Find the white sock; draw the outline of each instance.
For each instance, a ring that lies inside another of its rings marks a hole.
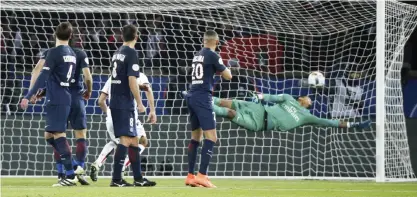
[[[141,144],[138,145],[138,146],[140,149],[140,154],[142,154],[145,149],[145,148],[146,147]]]
[[[95,162],[96,163],[97,163],[100,168],[104,163],[107,158],[108,154],[116,148],[116,144],[112,141],[111,141],[109,142],[104,146],[102,151],[101,152],[99,156]]]
[[[131,164],[129,159],[129,155],[126,155],[126,157],[124,161],[123,167],[122,168],[122,172],[124,172],[127,167],[131,165],[129,164]]]

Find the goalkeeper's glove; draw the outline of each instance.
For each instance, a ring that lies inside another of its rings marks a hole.
[[[365,120],[367,121],[360,122],[356,122],[350,123],[350,127],[353,128],[363,129],[371,127],[371,121],[369,120]]]
[[[249,91],[249,96],[250,94],[251,100],[252,102],[257,103],[261,102],[263,98],[263,95],[260,93],[255,92],[257,91]]]

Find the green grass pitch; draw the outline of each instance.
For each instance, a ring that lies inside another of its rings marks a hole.
[[[95,197],[125,197],[132,196],[155,197],[190,197],[194,196],[203,197],[285,197],[369,197],[417,197],[417,183],[386,183],[364,182],[343,181],[287,180],[262,180],[256,179],[252,180],[226,179],[212,179],[212,182],[219,187],[215,189],[195,188],[185,187],[182,179],[153,179],[157,182],[157,186],[152,188],[112,188],[108,187],[110,179],[102,178],[89,186],[65,187],[54,188],[50,186],[57,181],[55,178],[3,178],[1,180],[1,196],[10,197]]]

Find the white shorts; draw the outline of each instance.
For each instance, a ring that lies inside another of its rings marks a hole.
[[[111,109],[107,109],[106,125],[107,131],[112,141],[119,143],[119,138],[116,138],[114,134],[114,129],[111,115],[110,110]],[[141,122],[138,118],[138,115],[136,111],[135,113],[135,117],[136,117],[138,137],[140,138],[143,137],[141,136],[146,137],[146,133],[143,126]]]

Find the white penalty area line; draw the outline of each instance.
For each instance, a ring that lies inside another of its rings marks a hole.
[[[296,188],[276,188],[266,187],[250,188],[244,187],[246,188],[234,187],[223,187],[225,188],[219,187],[221,188],[214,188],[209,190],[232,190],[255,191],[293,191],[316,192],[350,192],[354,193],[355,192],[378,192],[401,193],[410,193],[414,192],[417,193],[417,190],[379,190],[373,189],[367,190],[361,189],[355,190],[333,189],[318,189]],[[143,187],[146,188],[152,189],[169,190],[179,190],[200,189],[206,189],[204,188],[180,187],[175,186],[173,187],[160,187],[156,186],[154,187]],[[4,186],[3,184],[2,188],[5,189],[23,189],[28,188],[26,189],[37,188],[43,188],[48,189],[52,187],[42,186]],[[104,186],[100,187],[94,186],[86,186],[81,188],[103,188],[107,186]],[[131,188],[133,187],[129,187],[127,188]],[[70,187],[73,188],[75,187]]]

